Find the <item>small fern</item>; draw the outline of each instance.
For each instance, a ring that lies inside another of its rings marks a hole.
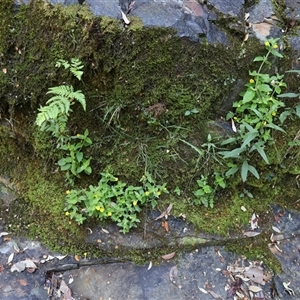
[[[66,129],[66,125],[69,115],[72,111],[71,107],[76,101],[80,103],[85,112],[86,106],[85,96],[81,90],[74,91],[73,86],[69,85],[62,85],[58,86],[49,88],[47,94],[53,94],[53,96],[46,102],[46,106],[40,108],[36,119],[36,123],[42,131],[51,131],[55,137],[63,138]],[[62,66],[66,69],[70,69],[71,73],[80,81],[83,73],[84,72],[80,70],[83,68],[82,62],[78,59],[72,58],[70,63],[66,61],[61,59],[56,62],[56,67],[60,67]]]
[[[62,66],[66,69],[70,69],[71,73],[80,81],[83,74],[82,68],[84,67],[81,61],[77,58],[71,58],[71,63],[68,62],[68,61],[61,59],[58,60],[55,66],[57,67],[61,67]]]
[[[79,90],[75,92],[72,86],[61,85],[56,87],[49,88],[48,94],[54,94],[54,96],[49,99],[46,103],[47,105],[39,109],[39,112],[36,119],[36,122],[39,127],[41,127],[43,123],[52,120],[57,120],[59,115],[64,115],[69,116],[69,112],[72,111],[70,105],[74,104],[74,100],[77,100],[82,106],[85,111],[86,109],[86,103],[84,94]]]

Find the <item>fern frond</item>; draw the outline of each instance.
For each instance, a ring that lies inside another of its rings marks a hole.
[[[70,70],[73,75],[79,80],[81,80],[82,74],[83,76],[83,71],[80,70],[85,66],[83,66],[81,61],[79,60],[81,59],[75,58],[71,58],[71,65]]]
[[[52,100],[52,102],[48,105],[39,109],[39,112],[36,119],[36,122],[39,127],[45,122],[51,120],[57,120],[58,116],[61,115],[69,115],[70,110],[71,112],[70,105],[70,101],[66,98],[58,96],[55,96],[48,100]],[[54,102],[53,98],[56,98]]]
[[[86,110],[86,106],[85,95],[81,92],[83,91],[80,90],[76,91],[72,93],[70,93],[69,97],[78,101],[82,106],[85,112]]]
[[[47,94],[54,94],[62,96],[67,98],[71,98],[70,97],[69,95],[74,92],[73,86],[63,85],[59,86],[49,88]]]

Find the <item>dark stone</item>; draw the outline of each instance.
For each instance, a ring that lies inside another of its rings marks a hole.
[[[122,18],[121,17],[121,8],[119,5],[119,0],[102,1],[96,0],[85,0],[85,2],[89,7],[92,12],[97,16],[106,16],[118,19]]]
[[[244,0],[236,0],[234,1],[230,0],[211,0],[207,1],[207,4],[212,6],[217,10],[222,13],[228,15],[235,17],[238,17],[243,12]]]
[[[272,16],[271,15],[275,14],[274,8],[273,8],[271,0],[260,0],[259,3],[256,4],[249,9],[249,17],[248,21],[251,23],[259,23],[264,21],[266,17],[267,18]]]

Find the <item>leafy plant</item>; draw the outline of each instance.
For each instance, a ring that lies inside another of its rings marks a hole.
[[[268,51],[265,56],[259,56],[254,59],[254,63],[262,61],[258,71],[250,71],[249,74],[251,77],[249,81],[246,85],[246,92],[241,93],[242,99],[233,103],[233,107],[236,107],[235,112],[228,112],[226,119],[233,119],[237,123],[247,123],[257,130],[260,137],[263,137],[263,141],[272,141],[271,133],[271,129],[278,130],[284,132],[284,130],[274,122],[278,120],[278,113],[280,108],[285,107],[284,102],[280,101],[277,97],[281,92],[283,87],[286,87],[286,83],[283,80],[284,75],[280,75],[278,74],[271,76],[269,74],[261,73],[264,65],[271,66],[271,62],[268,61],[270,54],[279,58],[284,57],[275,49],[278,49],[277,41],[280,39],[270,39],[265,42],[265,47]]]
[[[147,173],[141,178],[142,186],[137,186],[127,185],[119,180],[110,173],[102,173],[101,178],[97,186],[90,185],[88,189],[75,190],[67,191],[66,203],[66,215],[75,220],[78,224],[82,224],[87,219],[92,217],[101,220],[111,219],[113,221],[117,223],[123,233],[127,233],[131,228],[136,227],[139,222],[138,214],[141,210],[141,207],[147,203],[150,203],[153,209],[157,204],[157,200],[162,193],[168,193],[164,183],[163,185],[156,185],[149,173]]]
[[[218,172],[214,172],[214,180],[211,186],[208,182],[208,176],[201,176],[201,179],[197,180],[198,187],[200,187],[193,193],[196,197],[193,202],[196,205],[202,204],[206,207],[214,208],[214,197],[216,192],[219,187],[224,188],[226,187],[226,183],[224,177],[220,174]]]
[[[71,58],[71,62],[69,63],[68,61],[61,59],[60,59],[57,61],[55,66],[59,68],[59,67],[63,66],[65,69],[69,69],[74,76],[80,81],[83,74],[83,72],[82,70],[84,66],[83,66],[81,61],[77,58]]]
[[[253,60],[262,63],[257,71],[248,72],[251,78],[246,85],[246,91],[241,94],[242,98],[232,105],[236,108],[235,112],[228,112],[226,119],[232,120],[233,125],[236,122],[238,129],[236,134],[223,141],[221,145],[234,146],[233,150],[222,151],[218,152],[226,159],[234,159],[225,175],[230,177],[240,169],[243,182],[247,180],[249,172],[257,178],[260,178],[258,171],[250,162],[254,153],[258,153],[265,163],[270,164],[265,149],[271,143],[273,143],[272,130],[276,130],[285,132],[281,126],[286,118],[292,111],[288,108],[279,113],[279,111],[286,105],[277,98],[282,91],[282,87],[286,87],[286,83],[283,80],[284,75],[277,74],[272,76],[261,72],[264,65],[271,66],[269,59],[270,55],[281,58],[283,56],[277,51],[278,47],[277,42],[280,39],[270,39],[265,42],[265,47],[268,53],[264,56],[258,56]]]
[[[72,185],[74,184],[75,177],[80,178],[80,173],[84,172],[88,175],[92,174],[92,169],[90,165],[91,158],[85,158],[83,152],[81,151],[83,147],[89,146],[92,144],[92,140],[88,137],[89,133],[87,129],[86,129],[83,135],[79,134],[75,136],[69,137],[73,140],[78,140],[77,144],[69,142],[61,146],[60,149],[68,151],[68,155],[57,162],[59,166],[62,171],[66,171],[66,177],[69,183]]]
[[[47,105],[43,107],[39,108],[39,112],[36,119],[36,123],[42,131],[51,131],[53,136],[61,140],[65,138],[66,125],[69,115],[72,111],[71,107],[76,101],[80,103],[84,110],[86,110],[86,105],[85,96],[81,90],[74,91],[73,86],[69,85],[59,85],[61,86],[51,87],[47,93],[48,94],[54,94],[46,103]],[[69,68],[72,73],[76,78],[80,80],[83,73],[81,70],[83,66],[80,60],[75,58],[71,59],[71,64],[64,60],[59,60],[56,65],[57,68],[63,65],[66,69]]]

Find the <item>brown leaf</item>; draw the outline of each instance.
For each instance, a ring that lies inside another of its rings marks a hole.
[[[3,272],[5,269],[3,265],[0,265],[0,272]]]
[[[74,259],[79,262],[80,260],[80,256],[78,255],[74,255]]]
[[[169,225],[168,221],[164,221],[163,223],[162,221],[162,227],[166,230],[164,231],[169,232]]]
[[[23,286],[27,286],[28,284],[26,280],[24,279],[20,279],[18,280],[21,285]]]
[[[155,219],[155,221],[164,217],[166,217],[167,220],[168,215],[169,215],[173,205],[172,202],[165,211]]]
[[[173,258],[175,256],[176,252],[174,252],[167,254],[162,256],[162,257],[164,260],[168,260]]]
[[[63,300],[72,300],[73,298],[72,299],[72,294],[70,289],[67,285],[64,280],[62,280],[60,286],[60,290],[63,294]]]

